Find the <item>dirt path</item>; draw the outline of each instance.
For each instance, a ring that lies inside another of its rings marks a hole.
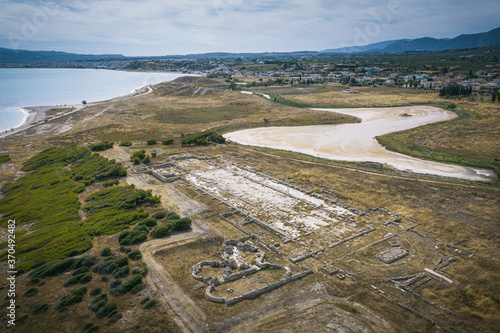
[[[154,255],[157,251],[164,250],[173,247],[191,243],[211,233],[193,220],[192,232],[177,235],[162,239],[153,240],[142,244],[139,248],[148,267],[147,283],[159,297],[168,313],[183,332],[205,332],[203,326],[193,317],[192,312],[199,318],[206,319],[206,315],[181,289],[163,266],[155,260]]]

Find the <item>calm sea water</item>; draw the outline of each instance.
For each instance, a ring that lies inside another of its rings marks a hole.
[[[146,85],[175,80],[184,74],[160,73],[148,73],[87,69],[8,69],[0,69],[0,132],[22,125],[27,114],[21,107],[79,104],[84,100],[88,102],[96,102],[131,93],[136,89]]]

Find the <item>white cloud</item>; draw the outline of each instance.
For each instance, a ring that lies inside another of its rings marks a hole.
[[[479,0],[472,4],[468,1],[394,0],[335,1],[323,0],[255,0],[251,1],[235,0],[142,0],[58,0],[36,1],[0,0],[0,40],[7,41],[9,34],[22,37],[26,48],[48,45],[68,45],[62,51],[79,52],[78,45],[87,51],[95,46],[94,53],[106,52],[123,53],[128,55],[197,53],[219,51],[242,52],[316,50],[337,47],[341,44],[354,44],[358,31],[369,31],[369,42],[408,37],[413,38],[425,36],[449,37],[472,30],[476,32],[494,28],[496,24],[495,13],[500,12],[500,2],[493,0]],[[35,27],[36,33],[24,34],[30,24]],[[391,8],[400,3],[399,11],[391,13]],[[49,18],[44,23],[44,15]]]

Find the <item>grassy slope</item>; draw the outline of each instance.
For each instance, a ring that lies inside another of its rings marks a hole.
[[[88,185],[99,179],[113,178],[126,172],[121,165],[97,155],[91,155],[90,150],[73,146],[65,149],[55,148],[39,153],[25,164],[23,171],[33,171],[11,184],[5,185],[2,189],[4,196],[0,201],[0,211],[3,215],[2,226],[5,227],[9,219],[14,219],[17,225],[36,222],[29,232],[15,240],[19,246],[16,254],[20,260],[17,265],[17,269],[27,269],[37,263],[83,253],[92,247],[91,239],[96,235],[116,233],[148,215],[144,212],[136,212],[136,207],[148,202],[154,203],[159,201],[147,191],[137,190],[132,187],[107,189],[103,191],[114,194],[98,207],[91,199],[85,208],[89,219],[83,221],[79,213],[81,205],[79,195]],[[5,242],[0,245],[0,260],[6,260]]]

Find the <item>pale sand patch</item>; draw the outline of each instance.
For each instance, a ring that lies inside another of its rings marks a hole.
[[[293,151],[327,159],[360,162],[376,162],[388,165],[398,170],[478,181],[488,181],[495,177],[494,171],[446,164],[423,160],[386,150],[374,137],[389,133],[417,127],[422,125],[451,119],[457,116],[455,113],[431,106],[413,106],[411,107],[371,108],[349,109],[314,109],[317,110],[335,112],[354,116],[361,119],[361,123],[353,123],[337,125],[322,125],[287,127],[273,127],[249,129],[230,133],[223,135],[226,139],[241,144]],[[405,113],[412,116],[399,116]]]

